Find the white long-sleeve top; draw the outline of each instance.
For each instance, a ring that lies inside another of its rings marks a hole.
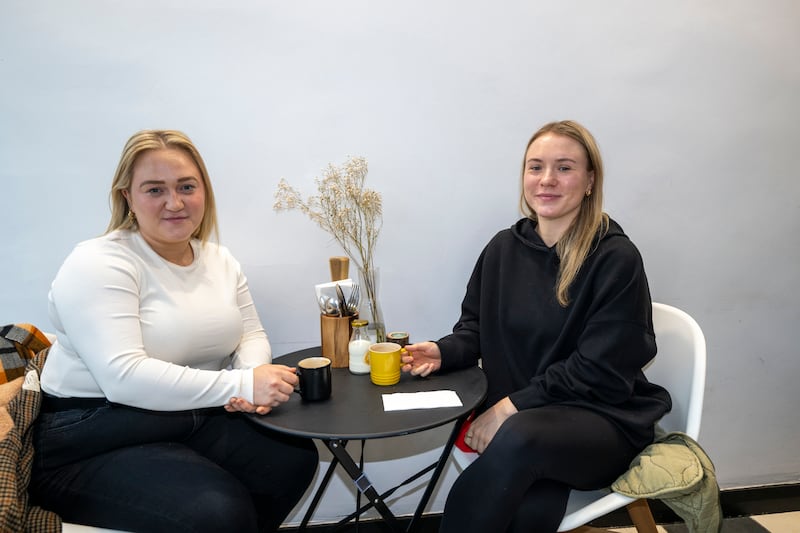
[[[104,397],[113,402],[151,410],[172,411],[221,406],[234,396],[253,401],[253,367],[271,362],[271,349],[240,266],[226,248],[213,243],[191,242],[195,260],[186,267],[168,262],[156,253],[136,231],[118,230],[78,244],[65,261],[52,284],[49,296],[49,311],[57,336],[42,373],[41,382],[44,391],[59,397]]]

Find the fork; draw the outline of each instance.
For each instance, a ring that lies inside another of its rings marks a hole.
[[[355,315],[358,311],[358,307],[360,300],[360,286],[357,284],[353,284],[351,292],[347,301],[347,310],[351,315]]]

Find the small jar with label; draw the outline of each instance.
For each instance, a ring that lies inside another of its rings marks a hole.
[[[354,374],[368,374],[370,371],[369,363],[365,360],[366,355],[372,342],[369,337],[367,330],[368,321],[356,319],[352,321],[352,333],[348,347],[349,357],[349,371]]]

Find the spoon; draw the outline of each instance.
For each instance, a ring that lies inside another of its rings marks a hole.
[[[327,297],[325,304],[325,314],[333,316],[339,316],[339,305],[338,300],[334,297]]]

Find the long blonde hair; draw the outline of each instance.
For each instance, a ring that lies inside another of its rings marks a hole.
[[[522,167],[522,181],[524,177],[526,165],[525,156],[530,145],[538,138],[548,133],[565,136],[575,140],[585,149],[588,161],[588,171],[594,171],[594,180],[591,195],[583,197],[578,213],[568,229],[556,244],[556,251],[560,259],[559,272],[555,290],[558,302],[563,308],[569,304],[569,289],[597,239],[607,232],[609,224],[608,215],[602,211],[603,189],[603,167],[601,155],[595,139],[587,129],[575,121],[567,120],[545,124],[532,136],[525,148]],[[537,220],[536,214],[525,198],[523,185],[520,204],[522,213],[533,220]]]
[[[112,214],[106,233],[119,229],[129,229],[136,230],[138,226],[134,217],[129,216],[129,205],[122,192],[131,189],[133,169],[138,158],[146,151],[161,149],[179,149],[186,153],[193,161],[199,169],[205,190],[204,216],[200,224],[191,237],[199,239],[203,242],[207,242],[212,234],[219,241],[219,235],[214,195],[207,169],[199,152],[190,139],[184,133],[174,130],[143,130],[130,137],[124,148],[112,182],[109,198]]]

